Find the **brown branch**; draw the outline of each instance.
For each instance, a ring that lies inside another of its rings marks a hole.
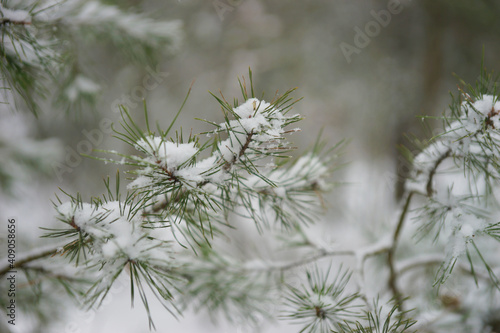
[[[289,270],[294,268],[309,264],[311,263],[327,257],[340,256],[355,256],[356,252],[352,250],[339,250],[337,251],[321,251],[320,253],[285,265],[274,267],[272,268],[277,270],[284,271]]]
[[[402,307],[403,300],[403,296],[397,285],[397,281],[398,275],[395,268],[394,259],[396,249],[397,245],[404,223],[411,201],[414,191],[409,192],[394,232],[392,240],[392,245],[388,251],[387,262],[390,270],[390,274],[388,282],[388,286],[391,291],[396,302],[402,312],[404,311]]]
[[[393,235],[393,243],[388,252],[387,262],[390,270],[390,274],[388,282],[388,286],[392,293],[394,298],[399,306],[401,311],[405,311],[402,307],[403,300],[403,296],[397,284],[398,277],[401,272],[395,269],[395,254],[398,242],[411,201],[413,194],[418,193],[411,190],[408,194]],[[451,155],[451,150],[450,148],[438,157],[428,175],[426,186],[427,197],[431,197],[434,191],[432,183],[440,164]]]
[[[255,133],[251,132],[247,134],[246,140],[244,144],[237,155],[234,155],[232,160],[228,161],[224,164],[223,169],[225,171],[229,171],[234,164],[243,156],[248,148],[254,134]]]
[[[0,26],[3,25],[9,24],[18,25],[31,25],[31,22],[29,21],[18,21],[12,20],[8,18],[0,18]]]
[[[13,265],[12,266],[8,264],[4,266],[4,267],[0,269],[0,276],[2,276],[16,269],[17,268],[22,268],[27,264],[34,261],[57,254],[60,247],[55,247],[57,248],[51,248],[47,250],[41,251],[40,253],[27,255],[23,258],[15,261]]]
[[[73,216],[70,223],[68,224],[78,231],[82,230],[81,229],[80,227],[76,225],[74,216]]]
[[[29,279],[27,283],[19,285],[18,287],[21,288],[34,285],[43,282],[43,279],[44,278],[50,279],[65,280],[71,282],[85,282],[86,280],[77,277],[51,271],[43,267],[33,266],[27,266],[23,268],[27,271],[32,271],[43,275],[43,278],[42,278],[35,279],[31,280]]]
[[[450,156],[451,152],[451,149],[449,149],[439,157],[436,161],[434,165],[429,174],[429,177],[426,186],[427,195],[428,197],[432,197],[433,191],[432,183],[438,167],[446,158]]]

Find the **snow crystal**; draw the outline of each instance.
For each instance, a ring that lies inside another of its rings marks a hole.
[[[273,162],[269,162],[271,163],[267,163],[264,167],[264,169],[268,170],[272,170],[278,167],[277,166],[274,162]]]
[[[257,114],[255,117],[245,118],[238,120],[244,130],[248,133],[252,132],[256,130],[269,124],[269,123],[263,114]]]
[[[244,103],[237,107],[233,109],[233,112],[240,118],[230,122],[231,127],[238,127],[238,123],[248,133],[249,133],[259,128],[264,126],[269,125],[269,123],[265,116],[269,109],[270,103],[266,103],[265,101],[260,101],[255,98],[251,98]],[[222,123],[221,126],[225,126]]]
[[[282,113],[275,109],[270,107],[271,104],[264,101],[260,101],[255,98],[251,98],[236,108],[232,111],[241,118],[229,122],[230,128],[235,129],[242,128],[247,133],[257,133],[263,131],[266,133],[260,133],[261,135],[266,134],[268,138],[259,140],[264,141],[281,136],[283,131],[282,127],[284,123],[284,117]],[[228,126],[223,123],[221,127]]]

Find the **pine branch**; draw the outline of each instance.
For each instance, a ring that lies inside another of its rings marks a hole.
[[[85,59],[81,60],[82,54],[79,43],[93,37],[97,40],[107,39],[119,50],[114,53],[127,56],[138,64],[154,66],[162,55],[174,53],[178,48],[182,36],[182,25],[180,21],[155,21],[143,15],[120,10],[117,6],[106,5],[98,1],[89,1],[76,0],[51,3],[32,0],[19,3],[0,4],[0,27],[2,31],[2,39],[0,45],[0,56],[4,58],[0,69],[0,73],[15,101],[20,97],[34,114],[38,115],[40,100],[52,98],[54,106],[67,111],[78,110],[96,103],[101,90],[100,84],[89,75],[89,70],[83,66]],[[58,89],[45,89],[51,84]]]
[[[244,155],[252,141],[252,138],[254,134],[252,130],[251,132],[246,135],[246,138],[244,143],[238,153],[234,155],[232,160],[225,163],[224,164],[223,169],[227,172],[231,170],[231,169],[242,156],[244,156]]]
[[[372,244],[353,249],[329,248],[308,238],[301,228],[313,222],[323,203],[321,195],[330,187],[325,181],[331,170],[329,158],[317,148],[290,163],[284,162],[284,152],[292,149],[284,135],[298,131],[284,128],[300,120],[300,115],[286,115],[293,104],[287,94],[277,97],[270,103],[255,98],[252,85],[250,99],[245,80],[240,83],[244,102],[229,104],[224,96],[216,97],[224,114],[224,123],[205,121],[214,127],[206,141],[199,135],[184,136],[181,130],[169,135],[173,121],[166,131],[152,132],[146,111],[146,129],[142,129],[123,108],[122,130],[116,136],[134,148],[140,156],[111,152],[121,160],[101,159],[130,166],[133,178],[124,197],[119,188],[120,181],[117,174],[115,192],[111,191],[109,179],[105,183],[107,193],[84,202],[79,194],[55,205],[63,228],[50,230],[48,237],[65,237],[69,239],[62,251],[50,248],[33,255],[24,254],[13,267],[50,274],[29,263],[61,252],[97,277],[85,296],[85,304],[89,307],[103,302],[114,282],[124,271],[129,274],[132,300],[138,295],[147,311],[150,327],[154,327],[147,297],[147,288],[174,317],[186,306],[208,310],[212,314],[221,311],[230,319],[266,314],[263,305],[272,300],[270,289],[285,290],[286,318],[304,323],[303,332],[329,331],[342,332],[406,332],[415,323],[405,309],[410,291],[404,289],[402,276],[442,264],[437,273],[436,284],[444,282],[454,268],[459,270],[461,278],[470,280],[471,275],[478,286],[499,287],[497,269],[481,251],[480,235],[492,241],[500,241],[499,223],[495,220],[494,199],[472,189],[464,195],[456,195],[450,185],[447,192],[440,193],[440,169],[447,158],[452,157],[456,168],[475,181],[481,174],[495,186],[500,178],[497,167],[500,120],[500,104],[494,96],[472,94],[457,106],[461,113],[452,119],[445,117],[445,133],[414,158],[416,178],[407,187],[404,199],[387,236]],[[291,247],[309,249],[305,255],[284,262],[245,260],[219,250],[217,237],[225,234],[225,227],[236,227],[229,222],[232,216],[253,221],[259,233],[267,233],[280,227],[281,231],[290,231],[283,243]],[[441,241],[438,236],[445,229],[452,248],[446,255],[414,256],[398,263],[398,249],[410,214],[423,224],[418,230],[424,237],[437,230],[434,242]],[[393,299],[381,306],[370,298],[366,273],[368,259],[387,255],[385,264],[379,266],[390,273],[381,292]],[[355,265],[352,272],[340,268],[334,278],[330,275],[333,265],[324,270],[308,267],[302,285],[296,287],[287,281],[291,271],[334,257],[348,257]],[[426,202],[422,208],[411,210],[415,194],[420,194]],[[465,308],[456,313],[461,320],[472,313]],[[8,273],[9,266],[2,266],[0,275]],[[484,265],[484,270],[474,268],[475,262]],[[465,253],[467,261],[457,259]],[[84,261],[78,261],[80,254],[86,256]]]
[[[278,270],[282,272],[289,270],[294,269],[301,266],[308,265],[322,259],[331,257],[340,256],[356,256],[356,250],[345,250],[329,251],[323,250],[316,254],[284,265],[271,265],[273,270]]]
[[[31,21],[19,20],[13,20],[9,18],[1,18],[0,16],[0,25],[6,25],[10,24],[17,25],[31,25]]]
[[[446,259],[445,255],[437,254],[433,254],[429,255],[425,255],[412,258],[408,259],[400,264],[396,265],[397,276],[400,276],[409,273],[414,270],[422,268],[441,265]],[[467,274],[471,276],[475,276],[486,282],[490,282],[490,277],[487,272],[480,272],[476,270],[472,271],[470,267],[462,263],[457,263],[456,265],[460,271]]]
[[[0,277],[6,274],[10,271],[17,268],[24,268],[28,264],[34,261],[48,257],[53,256],[60,252],[60,250],[63,246],[61,243],[61,246],[55,247],[52,245],[45,248],[37,248],[32,250],[28,253],[19,256],[19,259],[16,260],[12,268],[9,264],[5,264],[0,267]],[[2,262],[8,262],[7,258],[3,258]]]

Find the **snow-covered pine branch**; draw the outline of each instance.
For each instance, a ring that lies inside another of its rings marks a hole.
[[[113,186],[108,178],[105,182],[106,193],[86,201],[79,195],[65,194],[67,198],[57,200],[55,207],[61,228],[47,230],[45,237],[66,240],[62,245],[21,257],[16,269],[55,279],[90,308],[101,304],[117,281],[126,277],[130,282],[132,299],[138,294],[148,313],[150,327],[154,327],[151,316],[148,296],[153,295],[175,317],[187,309],[206,310],[215,318],[220,314],[237,323],[244,318],[257,323],[259,316],[287,320],[302,325],[302,332],[377,332],[398,333],[420,331],[446,332],[449,327],[460,328],[463,332],[491,330],[496,327],[499,281],[498,243],[500,239],[499,175],[498,166],[500,107],[496,85],[462,89],[450,112],[443,116],[443,133],[435,138],[412,160],[414,174],[407,184],[405,197],[376,241],[345,248],[308,235],[309,227],[318,217],[324,204],[322,194],[333,187],[329,177],[334,168],[335,155],[320,144],[294,160],[287,158],[292,146],[287,139],[298,128],[289,128],[302,118],[289,112],[294,104],[290,90],[268,102],[256,97],[250,78],[250,94],[244,81],[240,83],[244,100],[230,104],[222,95],[216,98],[222,111],[223,122],[204,121],[213,126],[211,131],[185,137],[182,131],[171,132],[181,108],[167,129],[151,128],[145,107],[146,129],[141,128],[126,108],[122,108],[121,128],[115,130],[116,137],[127,143],[136,153],[104,152],[112,156],[96,159],[125,166],[130,177],[126,193],[120,190],[119,173]],[[248,228],[248,224],[291,254],[280,259],[275,253],[264,259],[255,254],[244,258],[227,249],[225,240],[230,239],[232,229]],[[53,262],[76,265],[70,275],[54,266]],[[455,294],[450,279],[468,288]],[[338,266],[333,259],[345,261],[350,267]],[[0,267],[0,273],[5,274],[9,267]]]
[[[138,155],[127,155],[115,151],[107,152],[119,156],[118,160],[103,158],[98,159],[132,167],[129,173],[135,177],[127,186],[129,192],[122,198],[119,188],[120,178],[116,178],[116,190],[112,192],[109,180],[105,183],[108,192],[100,197],[94,197],[87,203],[78,195],[69,195],[69,201],[58,200],[56,207],[58,218],[64,225],[62,229],[50,230],[46,237],[69,239],[62,249],[64,256],[95,275],[91,277],[95,282],[86,293],[85,300],[89,307],[102,301],[119,275],[126,271],[130,276],[132,287],[138,289],[149,315],[145,286],[149,287],[167,310],[175,313],[182,300],[193,297],[206,306],[212,292],[219,290],[213,282],[204,293],[200,293],[200,286],[212,281],[209,275],[222,274],[234,282],[234,293],[225,291],[221,310],[227,309],[229,302],[245,313],[249,308],[258,309],[257,303],[250,307],[252,296],[244,297],[237,289],[246,284],[254,285],[253,291],[266,290],[268,283],[275,284],[282,269],[277,266],[262,270],[254,277],[263,277],[235,283],[250,271],[244,264],[233,264],[241,269],[231,268],[234,259],[225,259],[214,250],[203,250],[228,231],[227,227],[236,223],[230,220],[236,216],[252,220],[261,232],[272,229],[292,231],[309,222],[321,209],[320,193],[328,190],[327,180],[331,170],[330,155],[320,156],[321,145],[317,144],[311,152],[290,163],[286,163],[286,153],[292,149],[285,137],[299,130],[286,128],[301,119],[299,115],[288,115],[294,102],[290,97],[291,89],[268,103],[248,94],[246,85],[242,84],[244,103],[231,105],[218,98],[225,121],[216,125],[213,131],[184,138],[180,131],[173,138],[169,136],[173,123],[165,131],[159,128],[154,133],[148,123],[145,131],[138,126],[126,109],[122,110],[122,129],[116,131],[117,137],[136,149]],[[206,263],[198,265],[196,254],[204,254]],[[218,306],[209,306],[214,312]]]
[[[420,196],[410,215],[414,223],[414,239],[419,243],[429,247],[424,256],[416,253],[406,259],[398,274],[402,274],[404,271],[423,272],[425,268],[432,269],[437,293],[443,295],[442,288],[447,289],[449,279],[465,284],[474,285],[475,292],[468,296],[473,298],[456,300],[457,304],[452,307],[443,302],[443,312],[427,322],[426,313],[423,309],[423,297],[414,295],[415,299],[409,301],[416,309],[415,318],[422,321],[416,325],[419,330],[437,328],[448,319],[453,321],[453,312],[457,307],[471,316],[463,321],[465,332],[478,325],[472,321],[483,321],[488,314],[483,303],[478,311],[470,309],[479,306],[474,300],[487,303],[487,308],[495,307],[499,288],[498,269],[500,262],[495,254],[498,248],[498,219],[500,215],[500,207],[498,203],[499,188],[500,106],[498,100],[500,96],[495,79],[483,71],[477,86],[459,87],[459,95],[454,100],[449,111],[442,116],[443,128],[442,133],[431,140],[430,144],[413,159],[413,176],[408,182],[406,188],[408,193],[413,193]],[[487,301],[480,295],[486,290],[490,290],[492,297]]]
[[[408,190],[423,194],[428,197],[427,202],[418,211],[416,218],[420,225],[420,238],[431,235],[436,240],[440,238],[448,239],[447,258],[442,265],[442,272],[438,275],[440,284],[445,281],[459,257],[466,253],[471,265],[471,251],[481,255],[477,244],[481,235],[492,236],[488,231],[494,229],[497,222],[494,217],[498,212],[499,208],[495,198],[498,194],[496,189],[500,176],[499,172],[500,122],[500,102],[496,102],[499,96],[472,90],[468,92],[461,91],[459,100],[455,105],[451,115],[444,119],[445,126],[443,134],[437,137],[433,143],[415,158],[415,178],[408,183]],[[499,288],[498,279],[492,274],[492,282]],[[484,261],[486,269],[489,270],[489,265]]]
[[[85,42],[91,38],[100,41],[107,40],[116,47],[116,52],[137,63],[153,65],[161,54],[170,54],[178,50],[182,36],[182,25],[180,21],[157,21],[143,15],[124,11],[115,6],[107,5],[97,1],[69,0],[62,1],[46,0],[28,0],[24,1],[6,1],[0,8],[0,28],[2,35],[0,46],[0,56],[5,60],[0,63],[0,85],[9,89],[3,92],[3,102],[13,103],[12,97],[23,100],[31,111],[37,112],[39,108],[37,101],[40,97],[53,97],[59,107],[69,110],[77,109],[87,104],[93,105],[101,90],[100,83],[90,73],[86,66]],[[46,88],[48,81],[58,88],[54,91],[50,91]]]

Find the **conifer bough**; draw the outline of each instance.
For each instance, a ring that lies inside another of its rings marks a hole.
[[[64,238],[66,243],[50,254],[59,253],[95,282],[84,293],[85,304],[90,307],[101,303],[120,274],[129,274],[132,299],[138,293],[149,315],[146,288],[150,289],[165,308],[174,315],[180,313],[179,307],[185,292],[196,285],[201,272],[194,274],[188,263],[201,252],[211,256],[216,255],[210,247],[214,238],[225,232],[224,228],[238,226],[230,218],[230,213],[254,220],[258,229],[277,227],[292,231],[316,219],[314,212],[320,209],[318,194],[327,189],[326,178],[329,174],[328,155],[319,157],[320,143],[309,153],[292,163],[287,163],[287,154],[293,149],[285,137],[300,130],[287,128],[300,120],[300,116],[289,112],[295,102],[290,96],[292,89],[268,102],[255,98],[250,74],[250,94],[244,81],[240,83],[244,101],[240,104],[236,99],[232,106],[222,97],[216,97],[223,111],[224,123],[207,122],[215,127],[212,131],[186,137],[181,131],[171,135],[172,123],[167,130],[151,129],[149,122],[144,130],[136,124],[126,109],[122,108],[122,128],[116,131],[116,137],[126,142],[137,151],[137,155],[127,155],[112,151],[106,152],[120,157],[118,159],[102,158],[98,159],[131,167],[132,181],[127,185],[128,193],[120,193],[120,178],[118,172],[114,189],[108,179],[105,183],[106,193],[87,202],[78,195],[67,194],[67,199],[57,198],[55,205],[57,216],[64,227],[59,229],[47,229],[47,238]],[[207,267],[211,273],[215,267]],[[148,122],[146,106],[145,115]]]
[[[104,194],[86,201],[78,194],[56,199],[55,207],[61,228],[47,230],[45,237],[65,240],[60,246],[31,253],[17,260],[15,268],[53,276],[89,307],[101,304],[118,278],[128,277],[132,302],[138,294],[148,313],[150,328],[154,327],[148,297],[152,295],[175,317],[188,307],[207,310],[214,315],[221,313],[237,323],[242,317],[259,324],[258,314],[272,316],[302,325],[302,332],[448,332],[450,328],[458,332],[492,332],[498,328],[498,255],[500,236],[498,194],[500,176],[499,159],[500,97],[495,81],[484,72],[478,85],[461,88],[451,107],[451,112],[443,115],[443,132],[425,144],[416,156],[408,154],[413,166],[413,175],[406,185],[405,199],[385,235],[372,244],[345,249],[309,237],[308,227],[319,218],[322,208],[322,194],[332,188],[330,178],[340,144],[327,151],[319,140],[309,152],[294,160],[287,155],[293,148],[286,137],[300,129],[290,127],[302,118],[290,111],[295,102],[288,91],[269,102],[255,96],[250,72],[250,84],[240,80],[243,101],[229,104],[223,96],[215,97],[223,113],[223,122],[204,121],[213,126],[213,130],[196,135],[171,130],[189,95],[167,129],[151,127],[145,105],[146,129],[140,128],[126,109],[122,107],[122,123],[115,136],[135,149],[136,153],[129,155],[113,151],[99,151],[116,157],[94,157],[99,160],[126,166],[129,180],[126,193],[120,190],[120,177],[117,173],[114,187],[107,178]],[[300,257],[283,261],[238,259],[220,246],[231,228],[239,229],[251,220],[262,235],[279,233],[278,242]],[[75,264],[75,278],[36,265],[43,257],[46,263],[61,260]],[[344,256],[352,267],[334,269],[335,265],[324,260]],[[462,286],[467,297],[450,293],[449,276]],[[384,276],[378,290],[372,292],[376,272]],[[415,281],[436,286],[424,294]],[[279,312],[268,311],[266,305],[275,304],[279,298]],[[378,260],[376,267],[365,265],[370,260]],[[0,267],[0,275],[6,274],[10,267]]]

